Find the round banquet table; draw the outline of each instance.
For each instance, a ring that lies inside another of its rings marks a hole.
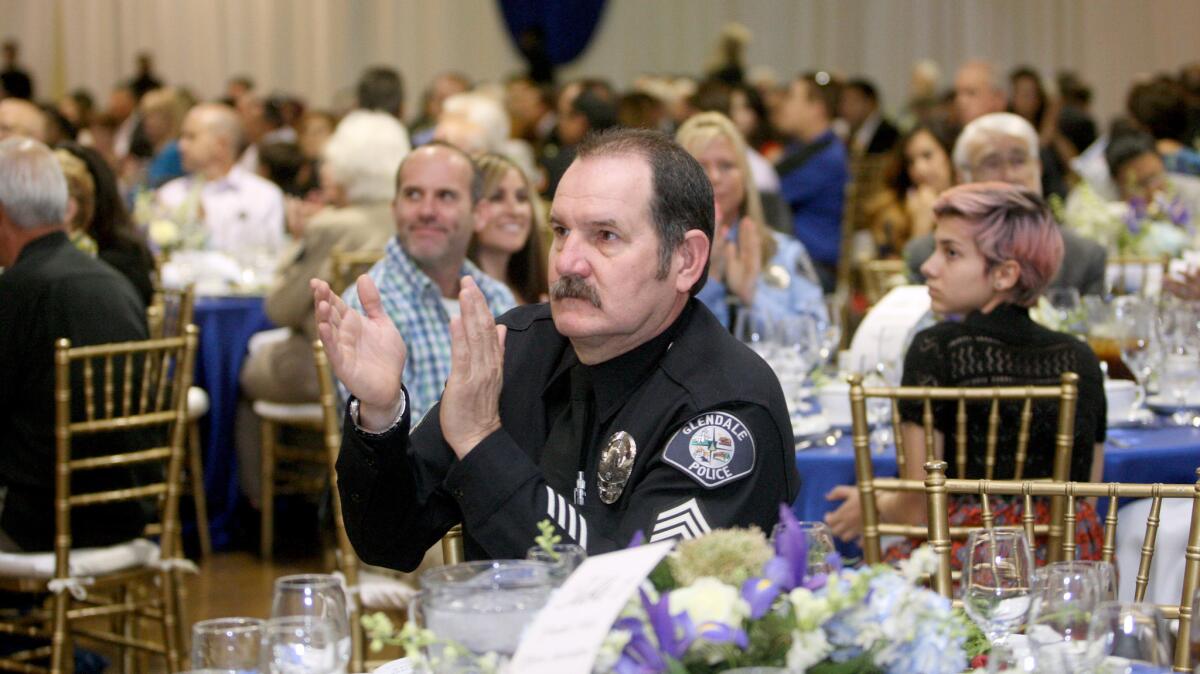
[[[208,499],[209,525],[214,548],[220,549],[230,544],[230,527],[239,492],[238,469],[233,430],[239,391],[238,378],[249,339],[254,333],[274,327],[264,313],[262,296],[197,297],[194,321],[200,331],[194,384],[204,389],[210,397],[210,410],[200,421],[201,438],[206,495]]]
[[[1197,479],[1195,471],[1200,464],[1200,428],[1163,426],[1139,429],[1108,429],[1106,439],[1103,477],[1104,481],[1136,483],[1194,483]],[[796,452],[796,463],[801,479],[801,488],[793,505],[793,511],[800,520],[822,521],[825,514],[835,509],[841,502],[825,501],[825,494],[836,486],[855,484],[854,457],[850,433],[846,431],[835,446]],[[894,448],[873,456],[876,474],[888,476],[897,475]],[[854,556],[855,548],[848,546],[842,552]]]

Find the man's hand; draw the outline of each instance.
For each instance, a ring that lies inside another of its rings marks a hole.
[[[506,333],[506,326],[497,326],[484,297],[472,278],[463,276],[459,296],[461,315],[453,319],[450,324],[452,356],[451,372],[440,401],[440,422],[444,438],[459,458],[463,458],[486,437],[501,427],[498,408],[503,379],[504,345]]]
[[[843,485],[836,487],[826,494],[825,499],[831,501],[843,500],[844,502],[833,512],[826,514],[825,521],[830,527],[834,535],[842,541],[851,541],[860,537],[862,533],[862,515],[859,490],[855,487]]]
[[[312,279],[309,284],[313,291],[317,328],[335,375],[359,401],[360,426],[370,431],[383,431],[394,421],[401,404],[401,384],[406,355],[406,347],[398,330],[383,310],[379,292],[369,277],[362,275],[357,282],[358,296],[366,315],[350,309],[321,279]]]

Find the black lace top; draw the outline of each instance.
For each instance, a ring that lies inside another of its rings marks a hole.
[[[917,333],[906,355],[902,383],[913,386],[991,386],[1059,384],[1062,372],[1074,372],[1080,376],[1071,469],[1071,480],[1088,481],[1095,444],[1105,439],[1106,411],[1103,378],[1097,359],[1086,343],[1068,334],[1054,332],[1033,322],[1025,308],[1005,303],[988,314],[973,312],[961,322],[944,322]],[[1052,473],[1058,404],[1050,401],[1035,401],[1027,457],[1023,474],[1027,478],[1049,477]],[[1022,403],[1015,401],[1000,404],[1001,418],[994,479],[1012,479]],[[967,479],[983,479],[989,402],[968,404]],[[935,427],[945,435],[945,451],[949,477],[958,477],[955,462],[955,401],[934,404]],[[921,403],[915,402],[900,406],[903,420],[921,423]]]

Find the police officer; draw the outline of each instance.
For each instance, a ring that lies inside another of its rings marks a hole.
[[[467,558],[523,558],[543,520],[554,522],[561,535],[595,554],[621,548],[640,530],[650,540],[694,537],[718,527],[755,525],[770,532],[782,501],[790,504],[799,488],[790,423],[779,383],[764,362],[730,336],[693,296],[705,282],[714,215],[711,186],[699,163],[664,135],[623,129],[585,140],[558,188],[550,216],[555,240],[550,255],[550,304],[521,307],[494,321],[472,279],[462,278],[461,316],[451,321],[452,368],[440,402],[412,429],[402,386],[405,345],[380,307],[378,292],[366,276],[357,281],[365,315],[349,310],[321,281],[313,280],[318,328],[336,374],[351,393],[338,468],[346,529],[359,555],[368,563],[410,570],[453,524],[463,523]]]

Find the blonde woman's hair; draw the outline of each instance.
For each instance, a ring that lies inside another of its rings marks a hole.
[[[94,180],[85,162],[66,150],[58,149],[53,152],[61,168],[67,184],[68,195],[76,201],[76,211],[71,221],[66,223],[71,231],[79,231],[86,232],[90,225],[95,206],[95,185]]]
[[[151,113],[162,113],[167,120],[169,138],[174,138],[179,136],[184,118],[190,108],[189,99],[179,90],[172,87],[163,87],[147,92],[142,98],[139,105],[142,116]]]
[[[740,132],[730,118],[719,112],[704,112],[695,115],[686,120],[676,133],[676,142],[695,157],[716,138],[724,138],[731,144],[743,181],[743,197],[737,216],[748,217],[755,222],[766,235],[762,237],[763,241],[763,258],[764,264],[773,257],[776,249],[774,238],[769,235],[770,229],[766,223],[760,195],[748,162],[748,147]]]

